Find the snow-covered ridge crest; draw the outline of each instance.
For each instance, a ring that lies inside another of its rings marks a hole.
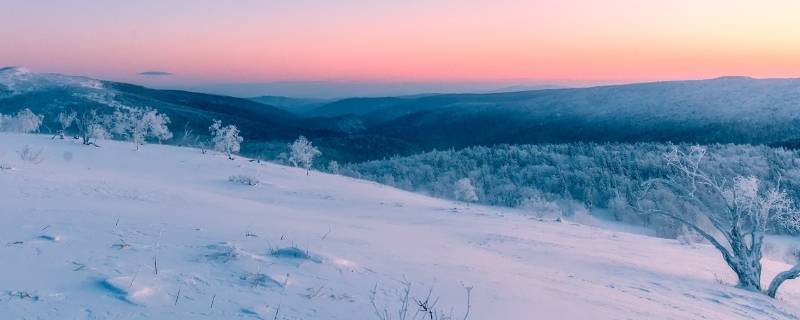
[[[10,93],[11,95],[15,95],[56,88],[73,88],[98,91],[108,91],[102,81],[85,77],[48,73],[37,73],[23,67],[4,67],[0,69],[0,85],[4,86]]]

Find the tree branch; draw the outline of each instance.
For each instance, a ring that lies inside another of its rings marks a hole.
[[[779,273],[771,282],[768,288],[767,293],[770,297],[775,298],[778,288],[782,285],[784,281],[794,279],[800,276],[800,264],[794,266],[790,269],[786,271]]]

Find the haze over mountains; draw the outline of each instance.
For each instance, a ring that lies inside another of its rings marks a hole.
[[[755,79],[743,77],[726,77],[708,80],[659,82],[586,88],[574,88],[479,94],[435,94],[431,95],[330,100],[265,97],[245,99],[175,90],[158,90],[135,85],[64,75],[35,73],[19,68],[2,68],[0,72],[0,113],[12,113],[24,107],[45,115],[45,124],[52,128],[57,114],[64,110],[113,110],[114,106],[126,105],[155,108],[169,115],[175,132],[187,127],[200,136],[205,134],[213,118],[237,124],[250,145],[261,143],[283,143],[303,134],[319,144],[330,158],[345,161],[360,161],[413,153],[436,148],[459,148],[474,145],[541,143],[671,141],[677,142],[765,144],[794,147],[800,142],[800,79]],[[247,152],[263,152],[261,148],[245,148]]]
[[[415,82],[381,81],[370,82],[366,81],[344,81],[333,80],[329,81],[292,81],[253,83],[207,84],[170,86],[162,81],[152,81],[156,88],[180,89],[184,90],[241,97],[251,97],[269,95],[308,99],[314,99],[333,100],[354,97],[406,96],[424,94],[471,93],[485,93],[532,90],[555,88],[583,84],[576,81],[555,81],[551,83],[544,83],[540,81],[524,80],[502,80],[491,82],[486,81],[460,82]]]

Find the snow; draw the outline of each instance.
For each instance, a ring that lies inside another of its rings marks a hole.
[[[470,319],[793,319],[800,317],[800,282],[786,282],[777,300],[733,287],[736,278],[713,248],[579,224],[532,218],[511,209],[469,205],[426,197],[369,182],[288,167],[242,159],[228,160],[225,155],[169,146],[147,145],[136,151],[131,143],[100,141],[101,149],[40,135],[4,134],[0,134],[0,169],[0,188],[0,311],[6,318],[81,319],[218,319],[241,318],[280,319],[376,319],[370,303],[370,293],[377,284],[376,305],[395,313],[405,279],[412,283],[412,297],[423,298],[432,286],[442,309],[453,308],[456,319],[461,319],[466,308],[466,286],[472,287]],[[44,150],[42,163],[36,164],[20,160],[15,153],[26,145]],[[789,267],[785,262],[766,260],[764,280]],[[235,174],[260,180],[255,186],[228,181]]]
[[[101,92],[105,93],[105,89],[101,81],[84,77],[56,74],[36,73],[21,67],[5,67],[0,69],[0,86],[5,86],[14,95],[54,88],[67,88],[82,89],[86,91]]]

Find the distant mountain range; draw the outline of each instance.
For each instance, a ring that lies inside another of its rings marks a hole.
[[[672,141],[768,144],[788,146],[796,146],[800,140],[800,79],[769,79],[761,80],[743,77],[724,77],[710,80],[659,82],[586,88],[558,89],[489,94],[460,94],[438,95],[415,98],[365,98],[340,100],[310,111],[309,115],[331,117],[354,116],[363,121],[369,133],[402,139],[427,149],[513,143],[554,143],[584,141],[605,142]]]
[[[251,98],[249,99],[264,104],[270,105],[285,111],[295,114],[303,114],[309,111],[320,107],[336,100],[328,99],[302,98],[297,98],[281,96],[260,96]]]
[[[46,126],[53,128],[56,115],[61,111],[94,109],[110,111],[117,105],[146,106],[155,108],[169,115],[175,132],[188,128],[197,134],[205,134],[213,118],[239,125],[250,146],[266,143],[280,145],[303,134],[321,146],[330,159],[345,161],[360,161],[413,153],[431,149],[458,148],[475,145],[534,143],[671,141],[676,142],[766,144],[800,148],[800,79],[754,79],[743,77],[727,77],[708,80],[660,82],[583,88],[550,89],[488,94],[438,94],[376,98],[351,98],[333,101],[269,96],[245,99],[175,90],[157,90],[135,85],[97,80],[84,77],[34,73],[21,68],[1,68],[0,73],[0,113],[12,113],[26,106],[46,116]],[[244,148],[251,153],[265,152],[274,157],[276,146]]]

